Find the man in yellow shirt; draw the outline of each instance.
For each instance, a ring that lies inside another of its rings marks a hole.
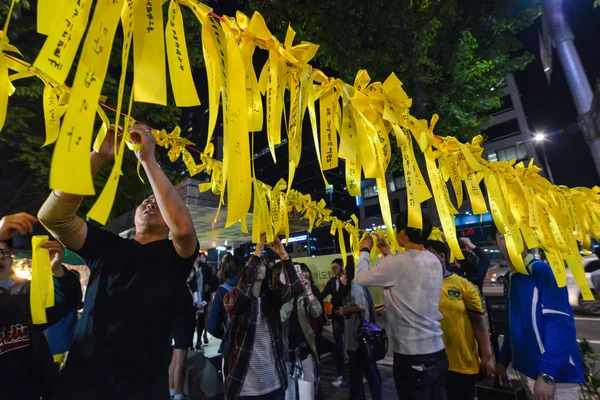
[[[446,382],[447,400],[469,400],[474,399],[474,389],[480,369],[484,369],[488,376],[493,374],[494,368],[487,325],[485,319],[481,296],[478,288],[466,279],[448,271],[446,267],[449,251],[445,243],[437,241],[427,241],[426,248],[436,255],[440,260],[444,275],[439,309],[444,318],[441,322],[444,343],[449,361],[449,368]],[[481,361],[478,350],[481,346]]]

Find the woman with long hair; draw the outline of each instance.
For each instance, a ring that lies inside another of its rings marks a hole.
[[[299,264],[294,265],[299,276],[303,291],[282,307],[281,312],[282,329],[285,355],[289,366],[288,374],[289,386],[286,392],[286,400],[296,400],[296,389],[302,399],[314,399],[316,376],[315,372],[318,361],[318,354],[315,334],[308,320],[309,315],[316,318],[322,315],[323,309],[319,301],[313,293],[310,280],[305,277]]]
[[[317,351],[319,356],[322,352],[323,342],[323,338],[322,333],[324,329],[324,326],[328,324],[328,320],[326,316],[324,311],[319,316],[315,318],[309,312],[308,319],[310,324],[315,334],[316,339]],[[302,276],[306,279],[308,279],[311,285],[311,290],[314,295],[321,305],[322,309],[325,310],[324,306],[323,299],[321,292],[318,287],[314,283],[312,273],[306,263],[300,263],[301,271]]]
[[[282,343],[280,310],[284,304],[296,297],[300,290],[300,283],[292,262],[280,240],[276,236],[274,242],[266,245],[281,258],[282,269],[278,280],[272,286],[266,279],[266,267],[261,258],[265,245],[263,236],[261,242],[257,243],[255,252],[239,275],[238,286],[225,295],[224,305],[229,317],[229,348],[227,352],[227,372],[224,389],[226,399],[248,399],[281,400],[285,398],[288,382]]]
[[[365,320],[370,321],[370,316],[368,310],[368,304],[365,289],[354,281],[354,259],[348,256],[346,266],[340,273],[340,281],[344,285],[343,292],[343,305],[338,310],[338,315],[345,317],[345,335],[344,339],[347,347],[347,351],[349,358],[349,400],[364,400],[365,396],[363,382],[363,376],[366,377],[371,393],[372,400],[381,400],[382,396],[382,388],[381,377],[377,365],[372,361],[363,360],[359,356],[359,335]]]

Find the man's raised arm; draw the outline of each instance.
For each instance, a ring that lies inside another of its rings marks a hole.
[[[183,258],[187,258],[193,255],[197,246],[197,236],[190,213],[185,203],[158,164],[155,157],[155,139],[148,127],[140,124],[136,124],[130,128],[132,142],[143,145],[144,149],[135,151],[136,156],[140,161],[147,175],[157,202],[164,219],[173,236],[173,243],[179,256]]]
[[[87,225],[83,219],[75,215],[83,197],[54,190],[42,206],[38,212],[38,219],[55,238],[71,251],[79,251],[84,245],[87,235],[88,229]],[[90,152],[90,160],[93,176],[97,173],[106,162],[114,156],[114,126],[111,126],[108,130],[104,141],[98,152],[94,151]]]

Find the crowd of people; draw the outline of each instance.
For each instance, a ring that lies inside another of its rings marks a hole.
[[[516,272],[508,256],[503,234],[493,228],[493,238],[511,267],[505,288],[507,332],[498,361],[494,362],[481,294],[481,290],[490,259],[467,239],[461,239],[466,259],[455,265],[445,242],[428,240],[433,226],[425,214],[422,229],[410,228],[406,211],[396,218],[396,238],[405,251],[394,255],[383,237],[367,235],[361,244],[360,258],[334,259],[331,278],[320,293],[306,264],[294,262],[277,236],[270,244],[262,237],[252,256],[246,258],[241,250],[223,256],[215,272],[207,263],[206,255],[200,252],[196,233],[187,207],[154,158],[155,141],[147,126],[133,125],[132,140],[142,146],[135,152],[154,192],[135,209],[135,239],[129,240],[94,226],[76,215],[83,197],[53,190],[35,217],[23,213],[3,217],[0,222],[0,392],[5,399],[184,399],[185,363],[189,349],[201,350],[208,342],[208,334],[222,340],[215,367],[222,373],[225,399],[314,399],[319,389],[324,326],[332,325],[336,374],[332,387],[347,387],[349,399],[365,399],[365,382],[373,400],[382,400],[382,377],[375,359],[364,357],[362,336],[365,325],[377,322],[369,287],[384,287],[386,316],[393,361],[393,377],[399,399],[475,399],[475,384],[484,377],[496,374],[502,384],[508,380],[506,369],[510,365],[526,377],[537,400],[577,399],[583,373],[567,291],[557,286],[550,267],[523,251],[527,275]],[[42,246],[49,250],[54,284],[54,306],[47,308],[47,324],[32,324],[29,282],[13,276],[11,236],[31,233],[37,220],[57,239]],[[82,307],[82,293],[78,275],[61,265],[66,248],[79,255],[91,271],[80,318],[76,311]],[[111,127],[101,148],[89,155],[94,174],[114,155],[114,131]],[[370,264],[374,246],[382,253],[378,265]],[[324,300],[330,298],[331,316],[325,316]]]

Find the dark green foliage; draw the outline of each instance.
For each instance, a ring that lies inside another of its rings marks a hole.
[[[250,15],[252,10],[258,10],[264,15],[272,31],[282,40],[289,23],[297,31],[296,39],[310,41],[321,45],[316,58],[317,64],[337,72],[345,82],[352,83],[358,69],[367,69],[373,81],[383,81],[392,71],[404,82],[405,90],[413,99],[412,114],[418,118],[430,118],[435,112],[441,116],[435,132],[442,136],[455,136],[462,141],[467,141],[477,134],[488,119],[487,114],[501,105],[498,89],[507,75],[525,67],[533,58],[531,54],[522,52],[522,44],[515,38],[515,34],[527,27],[539,16],[539,10],[533,1],[453,0],[327,0],[245,0]],[[402,169],[401,157],[398,150],[393,156],[388,170],[397,171]]]

